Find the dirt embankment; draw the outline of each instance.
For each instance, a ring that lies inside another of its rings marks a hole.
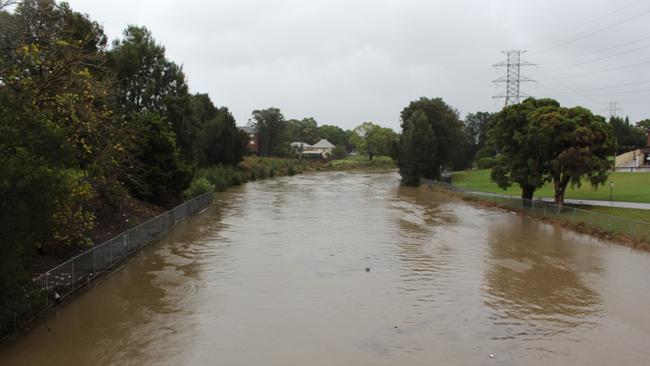
[[[108,215],[98,216],[95,221],[95,226],[88,236],[94,244],[100,244],[148,220],[165,212],[164,208],[147,203],[136,199],[128,196],[118,210]],[[30,270],[36,276],[53,267],[89,249],[92,246],[83,244],[60,246],[29,257],[27,265]]]

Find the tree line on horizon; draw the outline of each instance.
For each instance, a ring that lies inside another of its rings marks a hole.
[[[287,120],[278,108],[272,107],[266,109],[253,111],[249,126],[256,128],[260,141],[260,155],[270,157],[288,157],[293,155],[289,145],[293,142],[300,142],[313,145],[323,138],[336,146],[332,158],[339,159],[343,158],[349,153],[354,151],[368,156],[369,161],[375,156],[394,156],[400,135],[391,129],[371,122],[364,122],[353,129],[345,130],[335,125],[325,125],[319,126],[316,120],[311,117],[300,119],[291,119]]]
[[[585,180],[595,187],[604,184],[613,166],[610,158],[615,154],[647,146],[647,135],[650,131],[650,120],[646,119],[631,125],[628,118],[611,117],[608,121],[583,107],[562,107],[556,100],[528,98],[519,104],[507,106],[497,113],[480,112],[468,114],[464,121],[460,120],[458,111],[439,98],[430,99],[424,97],[410,103],[401,113],[402,127],[398,163],[403,183],[409,185],[418,185],[421,178],[440,179],[442,170],[461,170],[469,168],[491,168],[491,178],[500,188],[505,189],[516,183],[522,189],[522,199],[531,200],[536,190],[548,182],[553,183],[556,204],[563,205],[566,190],[569,185],[580,186]]]

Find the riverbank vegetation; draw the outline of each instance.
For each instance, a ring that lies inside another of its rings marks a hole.
[[[350,130],[344,130],[339,127],[331,125],[325,125],[319,126],[316,120],[311,117],[300,119],[286,119],[280,109],[273,107],[253,111],[250,125],[257,131],[261,146],[258,155],[266,157],[297,157],[301,151],[292,150],[290,143],[298,143],[313,144],[324,138],[335,146],[328,157],[339,160],[345,158],[349,153],[354,152],[366,156],[367,160],[371,160],[376,156],[390,156],[396,159],[398,147],[399,134],[389,128],[380,126],[371,122],[365,122]]]
[[[354,132],[330,125],[318,126],[313,118],[285,121],[279,109],[255,110],[251,121],[262,131],[261,150],[270,159],[244,158],[249,136],[236,126],[235,119],[226,107],[216,106],[207,94],[192,93],[182,67],[168,58],[165,49],[147,28],[134,25],[127,27],[119,39],[110,43],[101,25],[62,2],[48,0],[0,1],[0,93],[0,189],[0,335],[11,331],[16,307],[31,292],[33,275],[86,249],[93,243],[130,228],[199,192],[212,189],[219,190],[247,181],[328,168],[330,163],[289,159],[288,142],[293,140],[314,142],[321,137],[339,145],[335,155],[342,158],[355,148],[350,138]]]
[[[623,123],[614,117],[609,122],[581,107],[563,108],[556,100],[529,98],[518,104],[508,106],[495,115],[485,112],[470,113],[461,122],[458,112],[439,98],[435,99],[422,98],[411,103],[401,112],[402,130],[398,152],[398,163],[404,184],[418,184],[421,178],[440,179],[443,170],[463,171],[468,168],[490,169],[477,172],[454,172],[454,183],[469,188],[482,190],[497,187],[503,191],[519,192],[524,199],[531,200],[537,191],[539,196],[548,197],[548,187],[552,188],[552,197],[557,205],[563,205],[565,197],[589,199],[605,199],[609,194],[609,189],[595,190],[616,177],[625,185],[627,178],[619,175],[609,176],[612,165],[611,157],[618,145],[617,138],[627,141],[636,141],[641,127],[631,127],[627,121]],[[648,190],[646,185],[626,185],[627,189],[615,191],[616,195],[631,201],[644,202]],[[489,171],[489,179],[464,186],[463,176],[482,175]]]
[[[579,186],[568,187],[565,195],[567,199],[576,199],[610,201],[610,191],[609,182],[613,183],[611,191],[611,197],[613,201],[650,203],[650,175],[643,173],[636,173],[614,172],[609,174],[608,182],[604,187],[594,188],[586,181]],[[514,195],[521,195],[521,188],[517,186],[512,186],[505,190],[501,189],[490,177],[491,173],[491,169],[479,169],[477,170],[472,170],[453,172],[452,179],[453,185],[462,188],[486,192],[503,193]],[[554,191],[551,183],[547,182],[536,191],[536,196],[542,198],[553,198]]]
[[[233,186],[240,185],[247,182],[282,176],[291,176],[305,172],[362,169],[367,170],[383,170],[395,168],[395,162],[389,156],[378,156],[370,162],[365,156],[357,155],[352,155],[343,159],[327,161],[304,159],[271,158],[259,157],[247,157],[236,166],[218,165],[199,169],[195,175],[194,180],[182,195],[187,199],[209,191],[222,192]]]

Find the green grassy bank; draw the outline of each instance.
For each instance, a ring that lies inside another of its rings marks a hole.
[[[618,172],[611,173],[606,185],[593,189],[589,183],[585,182],[579,187],[568,187],[565,198],[572,199],[579,199],[608,201],[610,197],[609,182],[614,182],[612,193],[612,200],[616,201],[650,203],[650,173],[625,173]],[[463,188],[487,192],[504,193],[515,195],[520,195],[521,191],[519,187],[515,185],[505,191],[499,188],[490,178],[490,169],[454,172],[452,176],[452,181],[453,185]],[[552,183],[548,183],[535,192],[535,198],[553,198],[553,188]]]

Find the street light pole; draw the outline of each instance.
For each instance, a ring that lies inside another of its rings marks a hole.
[[[612,194],[614,183],[613,181],[610,181],[609,185],[610,189],[610,195],[609,199],[611,203],[612,200]]]

